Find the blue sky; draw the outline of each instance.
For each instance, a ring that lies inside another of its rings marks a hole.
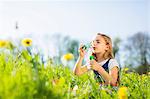
[[[150,6],[148,0],[0,0],[0,39],[14,39],[22,37],[32,37],[36,44],[40,45],[40,47],[47,50],[48,53],[48,48],[51,48],[50,52],[53,52],[57,49],[53,49],[52,50],[53,46],[50,42],[51,38],[45,39],[46,36],[49,37],[55,33],[59,33],[62,35],[68,35],[81,41],[91,40],[95,33],[100,32],[104,33],[108,35],[113,38],[118,37],[125,39],[130,36],[140,31],[146,32],[150,32]],[[16,30],[15,27],[17,21],[19,29]]]
[[[12,36],[16,36],[15,23],[18,22],[19,29],[17,30],[18,34],[18,36],[21,35],[42,35],[48,34],[50,35],[54,33],[60,33],[64,35],[69,35],[76,38],[81,39],[85,39],[89,40],[94,34],[98,32],[102,32],[107,34],[112,37],[114,37],[118,36],[122,38],[125,38],[139,31],[149,31],[148,12],[148,0],[54,0],[46,1],[38,0],[40,1],[31,0],[25,1],[27,0],[11,0],[13,1],[5,0],[7,1],[2,0],[1,2],[0,0],[0,24],[1,22],[0,29],[0,33],[4,37]]]

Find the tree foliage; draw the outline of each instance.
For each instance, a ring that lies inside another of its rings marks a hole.
[[[150,35],[147,33],[141,32],[140,32],[136,33],[136,34],[129,38],[128,39],[126,46],[125,47],[127,51],[128,49],[129,54],[129,56],[128,54],[131,64],[139,66],[141,66],[139,67],[144,69],[138,69],[136,70],[141,70],[139,71],[144,73],[149,71],[150,57]],[[144,67],[141,67],[142,66]]]

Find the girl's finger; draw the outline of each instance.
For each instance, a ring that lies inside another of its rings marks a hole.
[[[79,48],[81,48],[85,45],[82,44],[80,44]]]

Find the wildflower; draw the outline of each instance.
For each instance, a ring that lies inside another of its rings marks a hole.
[[[73,91],[74,91],[78,90],[78,86],[76,84],[73,89]]]
[[[26,47],[28,47],[32,45],[32,40],[30,38],[26,38],[22,40],[22,45]]]
[[[99,86],[101,84],[97,83],[96,82],[96,86]]]
[[[2,48],[7,47],[7,46],[9,42],[5,40],[0,40],[0,48]]]
[[[143,80],[146,80],[147,79],[147,75],[143,74],[141,76]]]
[[[59,80],[58,84],[59,86],[63,86],[65,83],[65,78],[63,77],[62,76]]]
[[[52,82],[52,83],[55,87],[57,85],[59,80],[57,79],[53,79]]]
[[[69,68],[72,68],[73,66],[74,65],[72,60],[74,59],[74,55],[71,53],[67,53],[69,54],[66,54],[61,57],[61,61],[64,66],[69,66]]]
[[[65,78],[63,77],[59,78],[61,79],[56,79],[52,81],[53,85],[55,86],[59,86],[59,87],[64,85],[65,83]]]
[[[59,89],[61,88],[61,89],[65,87],[65,84],[66,82],[64,77],[62,77],[58,79],[54,79],[52,80],[53,88],[53,92],[57,94],[61,94],[62,92],[63,91]]]
[[[118,92],[119,98],[120,99],[128,99],[127,94],[127,87],[123,87],[119,88]]]
[[[75,56],[71,53],[66,53],[68,54],[63,55],[62,59],[68,61],[72,60],[74,57]]]
[[[75,97],[76,96],[78,88],[78,87],[79,86],[75,85],[72,91],[72,93]]]
[[[129,70],[129,68],[124,68],[123,71],[125,71],[125,72]]]
[[[45,86],[49,86],[49,82],[47,80],[45,83]]]

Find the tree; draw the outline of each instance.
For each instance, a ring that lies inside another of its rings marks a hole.
[[[129,37],[126,45],[126,49],[127,49],[129,53],[129,57],[132,63],[131,63],[132,65],[143,66],[143,71],[142,69],[143,73],[144,73],[148,71],[149,71],[150,57],[150,35],[149,37],[148,33],[139,32],[137,33],[131,37],[130,38]]]
[[[65,39],[63,40],[65,49],[64,48],[65,51],[63,52],[67,53],[68,53],[68,52],[73,54],[76,62],[78,54],[79,41],[74,39],[72,39],[68,36],[67,36],[63,38]]]
[[[119,50],[120,42],[121,44],[121,39],[117,37],[117,38],[114,39],[113,46],[113,51],[115,57],[117,53],[118,55]]]
[[[116,57],[120,65],[120,57],[119,53],[121,40],[118,36],[117,38],[114,39],[113,44],[113,51],[114,57]]]
[[[79,41],[75,39],[73,39],[68,36],[63,36],[59,34],[55,34],[54,36],[53,34],[53,41],[56,46],[57,54],[58,55],[54,57],[57,58],[55,60],[59,63],[61,63],[61,59],[62,55],[66,54],[67,53],[72,53],[74,56],[74,61],[78,60],[77,59],[78,53]]]

